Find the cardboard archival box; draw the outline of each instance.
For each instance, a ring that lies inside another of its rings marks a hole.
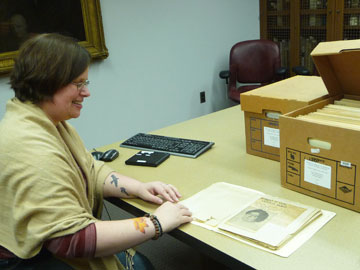
[[[328,99],[319,102],[291,112],[280,117],[281,147],[281,180],[282,186],[337,205],[360,212],[360,127],[356,125],[330,122],[319,120],[299,119],[299,117],[306,117],[320,109],[324,110],[324,106],[335,106],[327,104],[332,104],[343,98],[355,100],[360,100],[360,40],[351,40],[351,41],[320,42],[311,54],[318,71],[322,78],[330,95]],[[355,117],[360,117],[360,112],[354,113]]]
[[[247,92],[241,94],[241,108],[244,112],[245,116],[246,147],[247,153],[258,156],[278,161],[280,160],[279,118],[279,114],[283,114],[319,101],[328,97],[328,93],[324,84],[321,78],[317,76],[296,76],[291,78],[287,79]]]

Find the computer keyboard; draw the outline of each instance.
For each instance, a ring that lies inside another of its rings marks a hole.
[[[141,133],[139,133],[120,144],[121,147],[133,148],[135,149],[155,151],[164,152],[180,156],[195,158],[213,146],[214,142],[203,141],[187,139],[157,135]]]

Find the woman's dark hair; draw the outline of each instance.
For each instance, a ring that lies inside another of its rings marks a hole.
[[[257,213],[260,215],[253,221],[256,222],[260,222],[266,219],[269,215],[267,212],[261,209],[253,209],[255,210],[250,210],[246,212],[246,214]]]
[[[36,104],[46,100],[51,100],[57,90],[67,85],[83,73],[90,64],[90,55],[87,50],[78,44],[73,38],[58,34],[52,33],[50,34],[40,34],[30,39],[23,43],[19,50],[19,54],[15,62],[14,67],[10,76],[10,83],[11,87],[14,91],[17,98],[22,101],[30,101]]]

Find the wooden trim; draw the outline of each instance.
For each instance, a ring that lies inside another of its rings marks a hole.
[[[267,29],[267,5],[266,0],[259,0],[260,14],[259,12],[260,20],[260,38],[262,39],[266,39],[268,38]]]
[[[300,48],[300,0],[293,0],[291,1],[290,12],[291,21],[290,30],[291,28],[290,35],[290,74],[294,76],[294,74],[291,70],[292,67],[301,65],[300,64],[300,55],[299,57]]]

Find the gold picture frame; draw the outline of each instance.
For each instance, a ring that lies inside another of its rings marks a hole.
[[[100,0],[76,0],[77,2],[79,14],[69,14],[77,17],[78,23],[83,25],[78,26],[82,31],[81,36],[86,38],[79,39],[79,44],[87,49],[93,59],[103,59],[107,58],[109,54],[105,44],[104,32],[103,28],[100,4]],[[31,14],[27,13],[28,17],[28,21],[35,17],[35,21],[39,17],[37,14],[42,12],[43,14],[47,7],[41,6],[42,3],[47,6],[51,5],[51,1],[26,0],[26,2],[22,1],[5,0],[0,8],[3,11],[0,14],[0,35],[6,28],[10,29],[10,27],[16,24],[11,19],[15,16],[9,13],[22,13],[20,12],[26,8],[18,9],[18,11],[15,3],[22,5],[30,3],[32,4],[32,9],[26,9],[35,11],[38,6],[43,9],[35,14]],[[18,53],[18,51],[13,49],[8,50],[4,49],[0,51],[0,74],[4,74],[9,73],[12,69],[14,64],[14,60]],[[53,0],[53,6],[56,6],[57,3],[61,3],[66,6],[65,2],[69,6],[74,4],[73,0],[63,1]],[[57,12],[57,10],[61,10],[62,14],[60,18],[69,21],[69,18],[63,18],[66,11],[54,7],[51,12]],[[42,28],[32,28],[36,30],[31,34],[36,34],[47,31],[38,30]],[[6,37],[1,37],[5,43],[7,41]],[[58,32],[55,27],[53,32]],[[43,29],[49,29],[42,25]],[[69,10],[70,13],[75,11]],[[8,12],[5,8],[9,8]]]

